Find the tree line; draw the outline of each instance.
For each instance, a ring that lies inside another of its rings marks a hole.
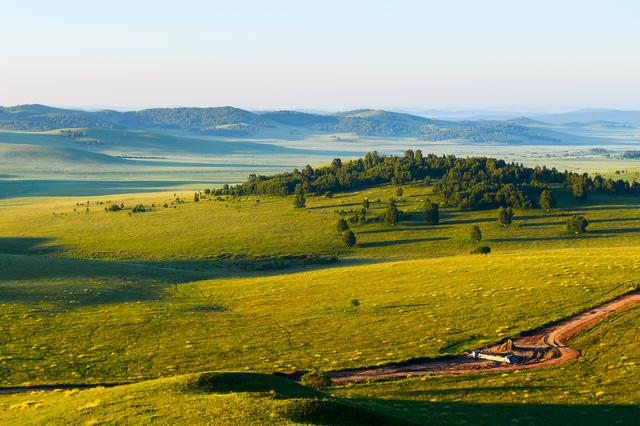
[[[383,156],[374,151],[359,159],[343,162],[337,157],[330,165],[314,168],[308,165],[300,170],[267,176],[251,174],[245,183],[234,185],[227,185],[215,190],[215,195],[272,195],[287,196],[295,193],[297,206],[303,207],[305,194],[323,195],[380,184],[397,185],[421,181],[429,185],[433,179],[438,179],[433,189],[439,196],[444,206],[472,209],[489,209],[503,207],[522,209],[540,207],[540,195],[551,185],[560,185],[570,188],[576,200],[583,200],[591,192],[640,195],[640,184],[621,180],[606,179],[599,175],[593,176],[560,170],[543,166],[527,167],[522,164],[486,157],[476,157],[460,158],[450,155],[439,156],[432,154],[424,156],[420,150],[407,150],[403,156]]]

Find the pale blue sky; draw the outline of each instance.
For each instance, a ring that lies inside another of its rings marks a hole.
[[[640,108],[640,1],[630,0],[427,0],[313,1],[273,0],[181,1],[114,0],[58,1],[0,0],[0,38],[2,42],[0,69],[0,106],[34,102],[66,106],[107,106],[120,107],[233,105],[248,108],[299,108],[340,109],[366,106],[431,108],[516,106],[536,108],[593,107]]]

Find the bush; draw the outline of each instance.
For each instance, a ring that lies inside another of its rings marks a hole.
[[[567,225],[566,223],[567,232],[574,234],[580,234],[585,233],[587,228],[589,224],[587,220],[586,220],[584,216],[575,215],[567,219]]]
[[[497,219],[499,223],[503,226],[507,226],[511,224],[512,223],[513,215],[514,215],[513,210],[511,207],[507,207],[501,206],[498,210],[497,215]]]
[[[356,237],[354,233],[350,230],[348,230],[344,232],[342,236],[343,242],[346,246],[350,248],[356,245]]]
[[[347,230],[349,229],[349,227],[346,220],[342,218],[338,220],[337,227],[338,232],[342,233]]]
[[[472,254],[486,254],[484,255],[491,253],[491,248],[488,246],[479,246],[470,252]]]
[[[105,211],[109,211],[114,212],[122,210],[122,209],[123,208],[116,204],[113,204],[108,207],[105,207]]]
[[[131,211],[133,213],[137,213],[146,212],[147,210],[143,204],[138,204],[133,207]]]
[[[332,383],[330,379],[327,374],[319,370],[314,370],[304,374],[300,379],[300,382],[304,385],[316,389],[322,389],[331,386]]]
[[[357,299],[354,298],[350,300],[349,305],[352,308],[356,308],[360,306],[361,302]]]
[[[473,225],[470,232],[470,237],[473,242],[478,243],[482,240],[482,233],[480,228],[476,225]]]

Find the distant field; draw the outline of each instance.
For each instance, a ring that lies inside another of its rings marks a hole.
[[[307,209],[293,210],[291,198],[250,196],[219,201],[207,200],[193,203],[193,193],[176,193],[186,203],[171,205],[175,198],[172,193],[53,199],[41,202],[34,199],[4,201],[5,205],[28,204],[23,206],[0,207],[0,252],[27,254],[44,250],[66,257],[102,259],[160,261],[214,261],[218,256],[341,255],[357,258],[410,258],[433,257],[468,253],[475,245],[468,239],[471,225],[480,225],[486,243],[496,252],[520,250],[544,250],[550,247],[561,248],[628,246],[640,244],[640,206],[634,197],[593,196],[585,205],[577,205],[563,188],[558,188],[559,209],[547,214],[539,210],[526,210],[516,213],[514,224],[506,228],[497,224],[495,211],[464,211],[457,209],[442,209],[440,225],[427,225],[419,211],[425,198],[432,195],[432,187],[406,186],[399,208],[413,214],[412,219],[393,227],[382,224],[352,225],[359,242],[357,248],[349,251],[344,248],[335,227],[339,216],[335,210],[359,211],[364,197],[372,200],[370,216],[382,213],[386,200],[395,195],[396,187],[385,186],[352,193],[337,194],[334,198],[313,197],[307,201]],[[580,237],[567,235],[565,228],[566,217],[574,213],[584,214],[591,224],[589,233]],[[108,200],[132,208],[135,204],[155,205],[152,212],[130,215],[125,211],[105,213],[104,209]],[[14,247],[17,239],[34,241],[35,247],[26,247],[27,243]],[[170,208],[160,207],[167,202]]]

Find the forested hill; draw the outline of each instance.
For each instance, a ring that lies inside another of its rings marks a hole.
[[[375,152],[368,153],[362,158],[344,163],[336,158],[331,165],[314,169],[308,166],[300,170],[268,176],[251,175],[245,183],[234,186],[226,185],[214,192],[219,195],[241,195],[258,194],[281,195],[314,193],[318,195],[382,184],[396,185],[415,182],[435,183],[434,189],[446,205],[472,209],[487,209],[501,206],[522,209],[537,207],[541,191],[560,186],[570,187],[576,200],[584,200],[590,192],[602,192],[620,194],[640,194],[640,184],[621,180],[605,179],[598,175],[592,177],[587,174],[581,174],[542,167],[530,168],[518,163],[508,163],[503,160],[483,157],[458,158],[454,156],[423,155],[421,151],[407,150],[403,156],[382,156]]]
[[[204,108],[156,108],[137,111],[122,112],[110,110],[92,111],[94,112],[56,108],[40,105],[23,105],[14,107],[0,107],[0,129],[16,131],[46,131],[73,128],[83,128],[181,131],[201,134],[237,136],[259,136],[276,132],[289,135],[304,132],[316,134],[339,133],[348,133],[369,137],[415,138],[429,141],[454,140],[465,140],[478,143],[561,143],[567,135],[559,132],[514,122],[498,121],[472,121],[462,122],[434,120],[409,114],[367,109],[322,115],[291,111],[281,111],[257,113],[229,106]]]

